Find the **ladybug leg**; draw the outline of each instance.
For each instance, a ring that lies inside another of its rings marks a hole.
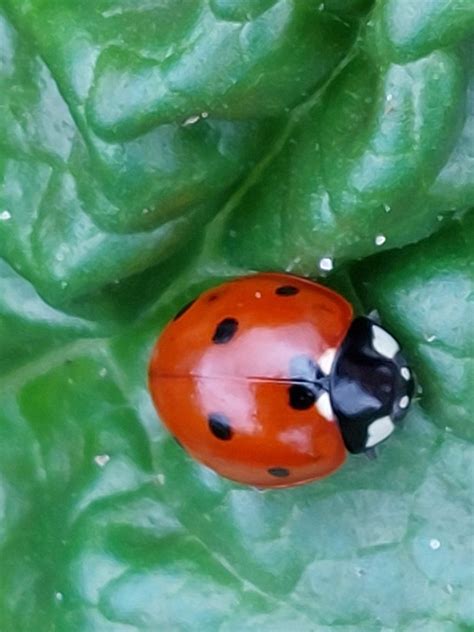
[[[377,450],[374,448],[369,448],[365,450],[364,453],[367,458],[372,461],[377,459],[378,457]]]
[[[378,324],[381,324],[381,319],[379,311],[377,309],[373,309],[368,313],[367,317],[374,322]]]

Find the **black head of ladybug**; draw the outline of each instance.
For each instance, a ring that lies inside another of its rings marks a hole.
[[[394,337],[376,322],[369,317],[357,317],[353,321],[335,358],[330,377],[330,397],[333,410],[338,420],[346,447],[352,454],[368,451],[392,434],[396,424],[405,416],[414,392],[414,379],[397,342]]]

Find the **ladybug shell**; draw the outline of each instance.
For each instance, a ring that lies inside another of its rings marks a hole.
[[[155,347],[150,364],[150,390],[161,419],[175,437],[194,458],[230,479],[260,487],[284,487],[308,482],[329,475],[344,462],[346,451],[339,429],[330,409],[319,413],[318,398],[305,400],[308,389],[303,387],[303,397],[293,402],[291,387],[302,388],[297,366],[317,366],[318,361],[328,349],[338,349],[352,321],[352,308],[342,297],[325,287],[307,280],[283,274],[258,274],[230,282],[205,292],[194,302],[184,308],[164,330]]]

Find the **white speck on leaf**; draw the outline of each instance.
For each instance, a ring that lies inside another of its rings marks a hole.
[[[103,455],[98,455],[94,458],[94,462],[100,467],[105,467],[110,460],[110,456],[107,454],[101,454]]]
[[[205,111],[206,112],[202,112],[201,114],[201,118],[205,119],[206,118],[209,116],[209,113]]]
[[[236,231],[232,229],[229,231],[229,235],[231,238],[235,238],[237,235],[237,231]]]
[[[393,96],[390,92],[388,95],[387,93],[386,99],[388,102],[392,101],[393,97]]]
[[[161,473],[156,476],[156,478],[157,480],[160,485],[164,485],[165,481],[165,475]]]
[[[439,540],[435,538],[432,538],[429,543],[430,548],[433,550],[437,550],[440,548],[441,544]]]
[[[193,116],[189,116],[187,119],[186,118],[182,124],[183,127],[189,126],[194,124],[200,120],[200,115],[191,115]]]
[[[380,234],[375,237],[375,243],[377,246],[381,246],[382,245],[386,242],[386,238],[384,235]]]
[[[62,602],[64,597],[62,593],[58,591],[58,592],[55,593],[55,598],[58,602]]]
[[[329,257],[324,257],[320,259],[319,264],[319,268],[322,270],[327,271],[331,271],[333,268],[333,259]]]
[[[431,335],[426,335],[425,338],[427,342],[432,342],[436,340],[436,336],[433,334]]]
[[[7,221],[11,219],[11,213],[7,210],[5,210],[0,213],[0,220],[3,221]]]
[[[146,215],[147,214],[151,211],[149,210],[151,209],[145,208],[142,210],[142,214]]]
[[[64,289],[68,287],[68,282],[64,281],[62,281],[61,284],[60,283],[62,289]]]
[[[391,207],[387,204],[383,204],[384,209],[387,213],[391,211],[392,210]]]
[[[100,369],[99,374],[100,377],[104,377],[106,376],[108,372],[106,368],[104,367]]]

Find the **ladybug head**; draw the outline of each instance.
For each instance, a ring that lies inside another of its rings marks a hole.
[[[359,453],[369,450],[387,438],[393,431],[397,423],[405,416],[414,392],[414,379],[395,338],[376,322],[368,317],[357,317],[353,321],[335,358],[330,377],[330,395],[332,407],[337,418],[346,447],[351,453]]]

